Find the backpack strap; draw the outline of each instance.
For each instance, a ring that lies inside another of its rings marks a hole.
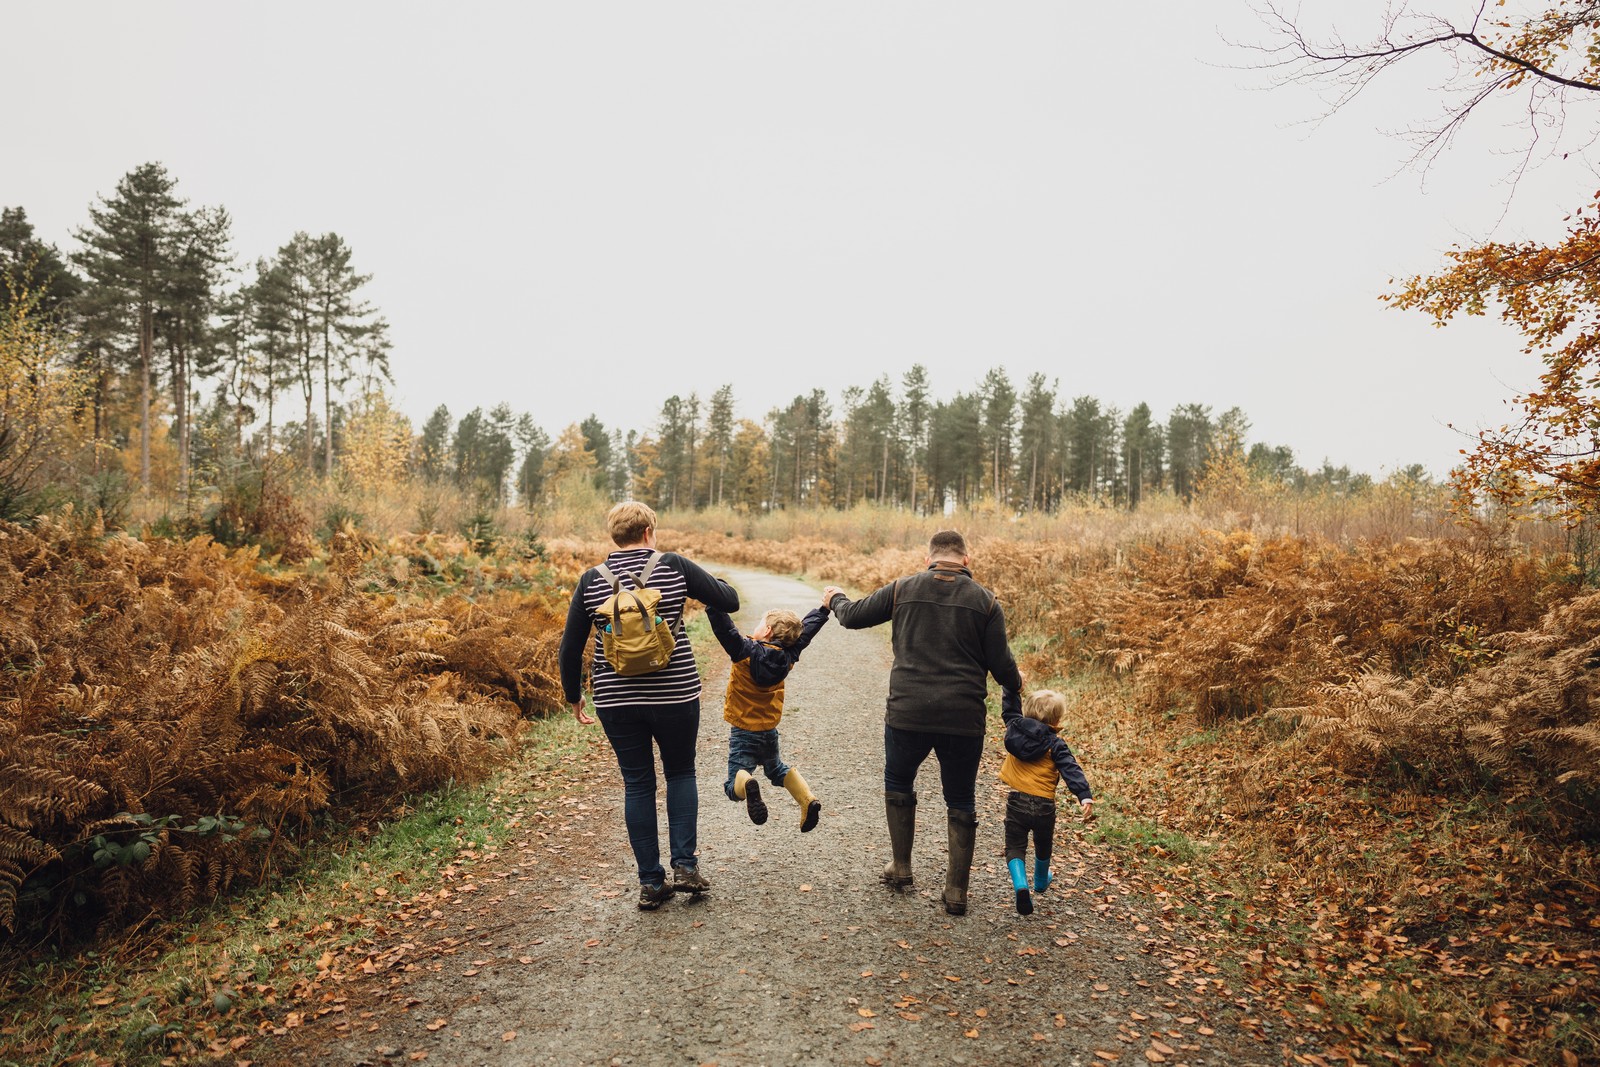
[[[629,579],[637,589],[645,588],[656,566],[663,556],[662,552],[653,550],[647,558],[643,567],[637,575],[625,571],[620,573]],[[620,593],[621,589],[620,577],[603,563],[594,568],[598,575],[609,584],[614,595]],[[682,613],[670,628],[675,639],[682,634],[683,627]]]

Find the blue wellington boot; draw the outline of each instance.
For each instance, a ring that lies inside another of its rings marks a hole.
[[[1015,904],[1017,913],[1023,915],[1030,915],[1033,910],[1032,900],[1028,888],[1025,871],[1024,860],[1020,858],[1008,859],[1008,865],[1015,893]]]
[[[1048,861],[1036,858],[1034,876],[1034,890],[1041,893],[1047,890],[1054,880],[1050,870]]]

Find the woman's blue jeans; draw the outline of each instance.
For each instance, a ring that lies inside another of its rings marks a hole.
[[[984,737],[906,730],[885,725],[885,791],[899,793],[913,793],[919,768],[931,752],[936,755],[939,765],[943,798],[947,808],[975,813],[975,783],[984,748]]]
[[[624,818],[642,885],[662,885],[666,875],[661,863],[656,803],[657,788],[655,747],[659,749],[662,770],[666,781],[666,804],[670,858],[673,866],[696,867],[698,799],[694,762],[701,703],[697,700],[671,705],[634,705],[595,709],[614,751],[625,786]]]

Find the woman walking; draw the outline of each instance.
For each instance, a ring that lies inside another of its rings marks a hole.
[[[614,506],[607,515],[608,532],[618,548],[607,556],[603,566],[587,569],[574,588],[559,654],[564,697],[580,723],[593,723],[583,709],[582,674],[585,649],[592,647],[591,689],[594,708],[616,756],[625,787],[624,819],[640,875],[640,909],[655,910],[675,892],[701,893],[710,887],[696,861],[698,802],[694,760],[700,712],[701,681],[681,620],[688,597],[730,613],[738,610],[739,599],[732,587],[681,555],[656,552],[654,511],[642,503],[626,502]],[[667,665],[646,673],[619,674],[607,660],[602,647],[598,609],[616,593],[643,587],[660,592],[655,613],[675,636]],[[657,748],[666,787],[669,848],[674,880],[669,887],[661,861],[656,808],[656,752]]]

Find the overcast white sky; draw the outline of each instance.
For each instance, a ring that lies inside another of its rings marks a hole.
[[[648,429],[665,397],[733,383],[740,414],[756,419],[800,392],[841,389],[925,363],[939,398],[974,387],[988,367],[1004,366],[1019,386],[1034,370],[1124,410],[1144,400],[1163,416],[1180,402],[1243,407],[1258,439],[1378,474],[1412,462],[1447,471],[1467,429],[1504,418],[1504,399],[1533,382],[1538,369],[1497,319],[1433,329],[1422,315],[1386,310],[1377,298],[1392,277],[1432,270],[1452,243],[1561,233],[1561,215],[1591,196],[1595,175],[1576,166],[1549,165],[1524,180],[1502,221],[1509,133],[1486,124],[1426,177],[1399,169],[1407,148],[1383,132],[1432,115],[1425,81],[1384,85],[1313,131],[1323,105],[1306,90],[1272,89],[1223,38],[1262,36],[1243,0],[1147,0],[1143,3],[506,3],[1,3],[10,104],[0,156],[0,204],[23,206],[43,237],[68,251],[92,201],[140,162],[163,161],[191,202],[229,208],[242,262],[273,252],[297,230],[343,234],[391,323],[399,401],[418,424],[440,402],[455,415],[505,400],[552,433],[594,411],[609,426]],[[1353,37],[1372,25],[1381,0],[1332,2]]]

